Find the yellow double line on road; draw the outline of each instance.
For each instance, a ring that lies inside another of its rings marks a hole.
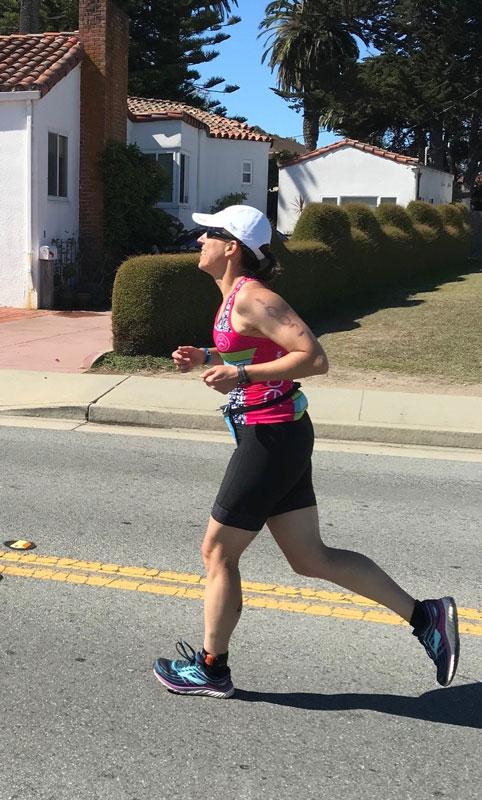
[[[155,568],[124,566],[116,564],[86,561],[68,558],[7,551],[0,551],[0,575],[28,579],[34,579],[168,596],[186,599],[203,600],[204,594],[205,578],[199,575],[160,570]],[[395,625],[408,625],[400,617],[367,598],[357,595],[346,593],[244,581],[242,585],[244,606],[303,614]],[[482,611],[470,608],[459,608],[460,632],[482,637]]]

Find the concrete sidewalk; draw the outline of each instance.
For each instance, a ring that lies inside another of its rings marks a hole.
[[[96,358],[104,352],[112,349],[111,312],[67,311],[31,311],[20,309],[0,308],[0,369],[17,369],[69,373],[80,373],[88,369]]]
[[[0,370],[0,416],[31,416],[70,419],[98,423],[173,428],[226,430],[219,408],[225,397],[205,387],[201,381],[121,375],[67,374],[35,371]],[[416,394],[403,392],[357,389],[319,388],[306,384],[303,388],[309,400],[309,409],[317,438],[470,448],[482,448],[482,398],[456,395]]]

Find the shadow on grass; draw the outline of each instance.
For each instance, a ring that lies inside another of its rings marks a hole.
[[[447,271],[435,277],[427,276],[414,276],[410,278],[402,285],[384,287],[369,294],[356,295],[344,301],[340,301],[340,306],[332,311],[328,310],[324,312],[322,320],[316,318],[309,321],[310,326],[316,336],[343,331],[354,330],[361,327],[358,319],[388,308],[407,308],[421,305],[427,301],[421,299],[413,298],[413,295],[423,292],[437,291],[446,283],[464,282],[468,276],[482,271],[481,261],[471,261],[461,269]]]
[[[285,693],[271,692],[259,692],[236,689],[234,700],[265,703],[314,711],[327,711],[367,710],[391,715],[478,729],[482,728],[482,683],[478,682],[443,689],[439,688],[417,697],[383,694],[354,693],[332,694],[314,694],[302,692]]]

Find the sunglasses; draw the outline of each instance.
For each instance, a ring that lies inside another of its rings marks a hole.
[[[208,238],[219,239],[225,241],[239,241],[233,235],[223,228],[210,227],[205,230],[206,237]]]

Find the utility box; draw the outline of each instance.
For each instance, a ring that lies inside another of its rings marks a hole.
[[[56,245],[44,245],[40,246],[39,253],[39,259],[42,261],[57,261],[57,249]]]
[[[54,307],[54,278],[55,264],[57,260],[57,246],[53,245],[42,245],[39,249],[39,295],[38,308],[51,309]]]

